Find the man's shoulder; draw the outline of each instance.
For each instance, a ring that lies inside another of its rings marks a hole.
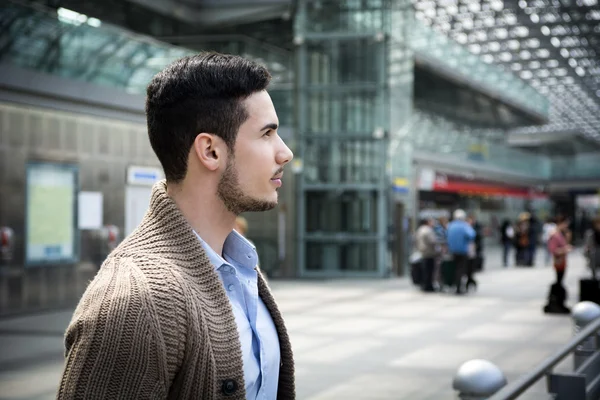
[[[174,315],[184,316],[179,312],[185,308],[184,287],[170,270],[159,267],[154,261],[143,256],[133,257],[122,254],[115,254],[108,257],[94,278],[89,284],[81,298],[73,316],[72,324],[78,322],[94,323],[101,320],[111,321],[113,325],[122,320],[139,320],[152,321],[158,326],[169,329],[168,325],[173,323]]]
[[[97,286],[103,286],[110,283],[122,287],[121,295],[129,297],[137,297],[154,296],[157,292],[161,293],[168,292],[181,292],[181,276],[177,273],[176,268],[170,268],[169,263],[157,256],[150,254],[130,254],[116,249],[105,261],[90,286],[94,283],[101,283]]]

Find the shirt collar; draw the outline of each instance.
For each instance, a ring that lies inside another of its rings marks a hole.
[[[231,262],[247,268],[254,269],[258,263],[258,258],[255,246],[243,236],[233,229],[232,231],[227,237],[223,246],[223,256],[220,255],[213,250],[199,235],[195,230],[195,234],[200,241],[210,261],[217,270],[224,265],[231,265]]]

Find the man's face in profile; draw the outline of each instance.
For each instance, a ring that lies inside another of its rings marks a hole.
[[[241,102],[248,115],[247,119],[239,128],[233,152],[228,155],[227,165],[221,177],[218,187],[218,194],[228,209],[238,216],[241,212],[255,211],[264,211],[274,208],[278,201],[278,188],[282,185],[283,167],[293,158],[293,154],[277,134],[278,124],[278,118],[269,94],[264,90],[253,94]]]

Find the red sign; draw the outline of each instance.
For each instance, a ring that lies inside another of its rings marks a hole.
[[[505,185],[497,183],[463,179],[442,174],[436,174],[436,178],[433,187],[433,191],[458,193],[465,195],[506,196],[524,198],[545,198],[548,196],[542,192],[537,191],[531,188]]]

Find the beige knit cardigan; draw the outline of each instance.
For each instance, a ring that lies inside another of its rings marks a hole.
[[[227,295],[219,278],[192,229],[166,191],[166,183],[162,181],[154,185],[149,209],[139,227],[110,254],[80,300],[65,336],[66,361],[57,399],[245,399],[242,356],[236,323]],[[281,360],[277,399],[295,399],[293,355],[284,322],[268,287],[259,272],[258,291],[273,319],[279,338]]]

